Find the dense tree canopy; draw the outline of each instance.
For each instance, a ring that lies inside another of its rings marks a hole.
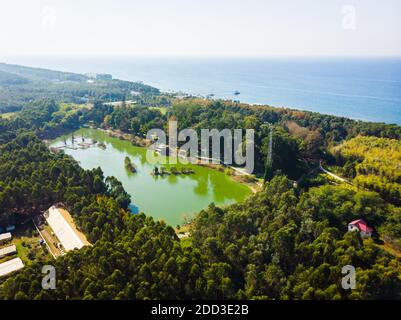
[[[151,89],[139,85],[138,90],[145,90],[135,106],[124,103],[125,94],[116,93],[115,99],[122,98],[123,104],[116,106],[95,101],[92,106],[46,99],[27,103],[13,119],[0,119],[0,225],[19,224],[41,213],[55,203],[61,202],[69,209],[79,229],[83,231],[92,245],[47,262],[56,266],[57,274],[57,289],[51,292],[41,289],[42,261],[35,261],[17,273],[0,280],[0,299],[294,299],[368,299],[401,298],[401,261],[383,248],[380,238],[398,243],[401,236],[401,211],[398,191],[401,129],[397,126],[368,123],[314,113],[260,106],[250,106],[233,102],[196,99],[178,100],[163,98]],[[121,183],[115,177],[105,177],[101,169],[83,170],[76,161],[62,153],[52,154],[41,140],[89,124],[115,129],[141,137],[151,128],[165,129],[171,116],[178,120],[179,128],[255,129],[255,151],[256,173],[261,178],[265,172],[270,130],[274,133],[273,178],[243,203],[221,208],[212,204],[197,215],[191,225],[191,241],[183,243],[176,235],[174,229],[163,222],[157,222],[144,213],[133,215],[127,210],[131,200]],[[36,69],[28,78],[24,69],[11,76],[0,72],[0,82],[9,85],[28,85],[39,77],[73,77],[73,81],[82,81],[72,75],[44,74]],[[354,181],[356,186],[330,183],[315,172],[320,160],[325,160]],[[362,218],[375,228],[373,238],[362,239],[358,232],[347,232],[348,222]],[[341,288],[342,268],[350,264],[357,269],[357,289],[349,291]],[[114,85],[125,91],[134,89],[132,83],[104,83],[104,91],[113,92]],[[151,107],[156,103],[166,108],[166,113]]]

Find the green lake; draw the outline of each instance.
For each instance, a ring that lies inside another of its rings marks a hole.
[[[178,168],[183,167],[192,169],[195,173],[191,175],[152,176],[151,173],[155,165],[148,163],[146,156],[147,148],[133,146],[130,142],[111,137],[101,130],[84,128],[73,133],[76,139],[75,148],[63,148],[65,153],[72,156],[85,169],[101,168],[106,176],[114,176],[122,182],[125,189],[131,196],[132,205],[139,207],[139,211],[148,214],[173,226],[184,223],[184,217],[191,217],[202,209],[207,207],[211,203],[222,206],[242,201],[252,192],[248,187],[233,180],[224,173],[205,167],[194,165],[171,165]],[[95,144],[86,149],[78,148],[82,134],[87,142],[95,141],[102,142],[106,145],[105,149],[100,148]],[[67,141],[67,146],[72,146],[71,135],[59,137],[52,142],[51,147],[57,147],[64,146],[64,141]],[[125,168],[124,160],[127,155],[137,168],[137,173],[131,173]],[[162,165],[168,169],[170,165]]]

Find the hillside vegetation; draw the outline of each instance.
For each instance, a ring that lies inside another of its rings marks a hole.
[[[88,82],[89,78],[84,75],[37,68],[33,68],[0,63],[0,113],[12,112],[20,110],[24,107],[29,107],[31,102],[35,100],[47,98],[53,99],[58,102],[77,103],[86,103],[98,99],[109,101],[119,101],[124,99],[149,100],[149,95],[156,96],[160,93],[157,89],[138,82],[131,82],[114,79],[110,80],[97,80],[93,82]]]
[[[93,246],[72,251],[56,260],[37,260],[17,273],[0,279],[0,299],[401,299],[401,259],[382,248],[381,237],[400,245],[401,233],[401,211],[398,194],[401,126],[368,123],[314,113],[260,106],[252,106],[226,101],[213,101],[189,98],[183,100],[148,92],[140,96],[135,106],[120,105],[116,107],[96,99],[88,108],[86,104],[60,103],[60,99],[36,99],[28,102],[10,119],[0,118],[0,225],[21,224],[40,214],[54,203],[62,202]],[[101,169],[83,170],[75,160],[63,153],[52,154],[41,140],[87,124],[117,130],[141,137],[151,128],[165,129],[170,118],[177,118],[180,128],[255,129],[255,149],[256,175],[264,177],[270,130],[274,130],[274,145],[272,174],[260,190],[242,203],[220,208],[212,204],[197,214],[191,224],[189,241],[182,242],[171,227],[143,213],[133,215],[126,209],[132,200],[115,177],[105,177]],[[353,180],[358,187],[349,187],[323,178],[318,169],[320,160],[326,161],[341,173]],[[41,289],[42,263],[53,264],[57,270],[57,289],[49,291]],[[356,290],[345,290],[341,287],[342,269],[345,265],[353,265],[358,273]],[[354,219],[363,219],[374,228],[373,237],[363,239],[359,232],[348,232],[347,224]],[[20,98],[18,85],[2,86],[8,96]],[[120,85],[125,86],[124,82],[104,82],[104,92],[111,92]],[[71,97],[77,98],[81,89],[85,92],[87,83],[76,82],[77,91],[70,91]],[[60,93],[52,86],[46,85],[52,96]]]
[[[346,168],[345,173],[348,177],[353,178],[354,183],[360,187],[376,191],[392,202],[399,205],[401,204],[401,140],[373,137],[360,136],[345,142],[335,149],[338,157],[342,157]]]

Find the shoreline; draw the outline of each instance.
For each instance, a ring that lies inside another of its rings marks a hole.
[[[249,174],[239,174],[240,170],[236,170],[231,167],[225,167],[221,165],[217,164],[207,163],[202,163],[201,159],[199,159],[193,165],[202,167],[206,167],[223,173],[228,176],[232,180],[248,187],[251,191],[254,194],[261,190],[260,180],[253,175]],[[110,136],[122,140],[131,142],[133,146],[143,147],[147,148],[151,145],[151,141],[122,131],[109,128],[90,128],[93,129],[99,130]]]
[[[232,182],[236,183],[243,186],[243,194],[247,194],[244,198],[244,200],[262,189],[260,187],[259,180],[253,176],[249,175],[242,175],[238,172],[229,167],[221,165],[209,163],[206,164],[201,162],[202,161],[198,159],[196,163],[189,164],[194,167],[202,167],[217,171],[223,174],[226,178]],[[122,141],[126,141],[131,142],[132,146],[146,149],[150,144],[151,142],[147,140],[133,135],[128,133],[125,133],[119,130],[115,130],[108,128],[100,128],[83,126],[80,128],[75,130],[74,133],[80,130],[98,130],[106,136],[118,139]],[[47,147],[51,149],[52,140],[47,140],[43,143],[46,143]],[[188,224],[188,221],[180,220],[182,221],[178,221],[179,225],[184,224]],[[182,234],[182,231],[177,232]],[[236,203],[243,202],[241,201]],[[224,207],[225,205],[221,206]]]
[[[126,133],[120,130],[118,130],[107,128],[108,129],[100,128],[89,128],[99,130],[111,137],[118,138],[118,139],[131,142],[133,146],[145,147],[149,147],[151,143],[149,140],[136,136],[132,134]],[[80,127],[83,128],[85,127]]]

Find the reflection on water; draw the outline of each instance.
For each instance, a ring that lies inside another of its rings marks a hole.
[[[77,137],[82,135],[87,139],[92,139],[106,144],[106,149],[101,149],[95,145],[85,149],[64,149],[65,153],[70,155],[79,162],[83,168],[88,169],[101,167],[106,176],[114,176],[122,182],[126,190],[131,196],[132,202],[135,207],[131,208],[151,215],[157,219],[161,219],[174,226],[182,223],[185,216],[191,216],[213,202],[218,205],[226,205],[241,201],[250,193],[249,188],[234,181],[224,174],[212,169],[189,164],[185,165],[178,164],[172,165],[179,169],[183,167],[191,168],[195,173],[191,175],[169,175],[164,177],[151,175],[154,165],[146,162],[146,148],[132,146],[130,142],[111,137],[99,130],[91,129],[81,129],[73,134]],[[132,173],[124,167],[124,160],[128,155],[137,169],[137,173]],[[52,143],[51,147],[64,146],[64,138],[69,143],[68,137],[60,137]],[[172,166],[164,165],[167,169]]]
[[[200,196],[207,196],[208,192],[208,176],[206,175],[200,175],[202,176],[198,176],[197,183],[193,190],[194,190],[195,193]]]

